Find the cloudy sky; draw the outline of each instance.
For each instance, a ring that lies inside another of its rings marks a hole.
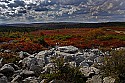
[[[117,22],[121,22],[125,21],[125,0],[35,0],[31,0],[27,1],[23,0],[0,0],[0,23],[8,23],[25,22],[60,22],[58,21],[65,22]]]

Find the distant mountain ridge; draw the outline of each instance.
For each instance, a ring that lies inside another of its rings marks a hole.
[[[125,22],[113,22],[99,23],[79,23],[65,22],[51,22],[49,23],[30,23],[28,24],[24,23],[10,24],[2,24],[1,23],[0,28],[5,28],[10,27],[19,28],[23,27],[21,28],[25,28],[32,27],[30,28],[34,27],[37,28],[35,27],[40,28],[45,28],[43,29],[49,28],[54,29],[55,28],[59,29],[57,28],[92,28],[107,27],[111,27],[116,26],[114,27],[119,26],[125,26]]]

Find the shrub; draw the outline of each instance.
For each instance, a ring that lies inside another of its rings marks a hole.
[[[52,36],[51,39],[61,40],[65,40],[73,37],[70,35],[54,35],[56,36]]]
[[[125,50],[121,50],[119,51],[114,51],[110,54],[112,55],[104,58],[104,62],[101,68],[102,71],[104,76],[110,76],[116,79],[116,83],[124,83],[125,81],[124,77],[125,79]]]
[[[45,39],[44,41],[45,36],[40,36],[42,37],[38,38],[38,43],[43,45],[43,46],[47,47],[48,45],[45,41]]]
[[[110,35],[106,35],[102,36],[99,36],[96,38],[102,41],[113,39],[114,38]]]
[[[56,67],[54,70],[56,72],[53,73],[41,74],[41,77],[45,79],[47,79],[48,82],[54,79],[58,80],[62,80],[67,82],[68,83],[85,83],[86,79],[83,74],[79,71],[79,68],[70,67],[69,64],[64,65],[64,59],[62,58],[57,58],[59,59],[54,59],[53,62],[56,63],[57,66]]]

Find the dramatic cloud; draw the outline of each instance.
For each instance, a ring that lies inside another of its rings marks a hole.
[[[65,21],[82,22],[101,22],[118,21],[125,21],[125,0],[0,0],[0,23],[13,22],[40,22],[57,21]]]

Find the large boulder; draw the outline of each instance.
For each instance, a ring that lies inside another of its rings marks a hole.
[[[25,68],[31,69],[29,68],[33,66],[30,65],[38,65],[38,60],[35,58],[27,57],[25,58],[21,61],[19,62],[23,64],[21,65]],[[42,64],[41,63],[41,65],[42,65]]]
[[[78,52],[78,48],[77,48],[73,46],[65,46],[61,47],[58,47],[58,50],[61,52],[70,53],[74,53]]]
[[[8,64],[4,64],[4,65],[0,70],[0,72],[9,77],[10,76],[12,76],[15,70],[12,66]]]
[[[61,57],[68,56],[76,56],[74,54],[64,53],[66,52],[55,51],[55,56],[63,56]]]
[[[47,63],[49,62],[47,58],[48,56],[48,55],[52,54],[52,51],[48,50],[49,51],[45,50],[47,51],[42,51],[38,53],[35,57],[37,60],[38,65],[40,65],[42,67]]]
[[[41,51],[36,55],[40,57],[39,58],[43,56],[52,55],[53,51],[54,50],[44,50],[46,51]]]

